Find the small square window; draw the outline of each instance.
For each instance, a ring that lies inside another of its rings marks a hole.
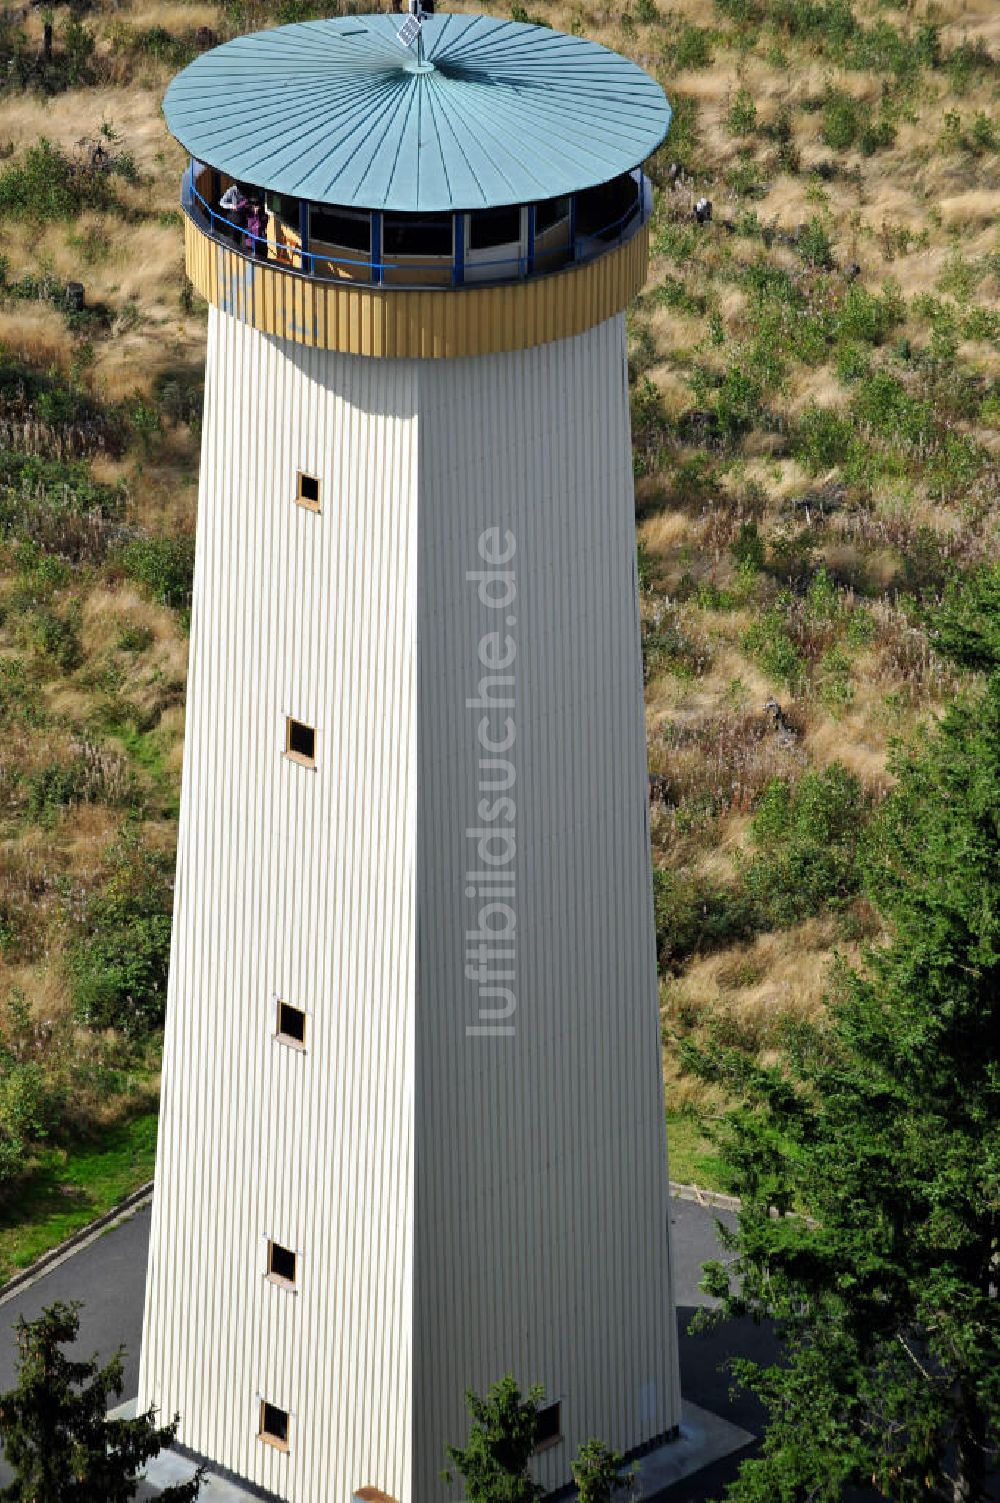
[[[287,1412],[266,1401],[260,1400],[259,1439],[283,1451],[289,1451],[290,1418]]]
[[[296,498],[298,503],[308,508],[316,511],[320,511],[320,482],[318,477],[302,472],[298,472]]]
[[[272,1281],[294,1287],[297,1280],[297,1256],[294,1251],[272,1240],[268,1240],[268,1276]]]
[[[306,1017],[304,1011],[286,1002],[279,1000],[277,1008],[276,1037],[283,1042],[289,1043],[301,1048],[305,1047]]]
[[[562,1440],[561,1413],[561,1402],[556,1402],[539,1408],[537,1412],[537,1417],[535,1451],[538,1452],[556,1444]]]
[[[316,729],[289,717],[286,721],[286,755],[293,760],[308,766],[315,766],[316,758]]]

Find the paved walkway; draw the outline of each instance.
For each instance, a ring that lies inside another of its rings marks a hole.
[[[55,1300],[83,1300],[79,1349],[82,1356],[96,1352],[105,1360],[123,1343],[127,1349],[124,1399],[136,1394],[150,1212],[145,1207],[0,1304],[0,1392],[10,1387],[15,1378],[16,1354],[13,1326],[19,1314],[30,1320]],[[727,1375],[719,1367],[727,1355],[752,1351],[759,1356],[771,1350],[767,1334],[747,1323],[732,1323],[706,1336],[688,1336],[687,1324],[696,1307],[709,1303],[698,1288],[701,1263],[718,1255],[714,1222],[721,1213],[688,1201],[674,1200],[672,1216],[682,1380],[685,1398],[752,1432],[759,1431],[759,1412],[750,1398],[729,1399]],[[725,1483],[736,1474],[739,1452],[660,1494],[663,1503],[704,1503],[720,1496]],[[0,1462],[0,1485],[9,1478]]]

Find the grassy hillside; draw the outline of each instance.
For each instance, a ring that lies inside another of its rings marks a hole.
[[[926,612],[953,577],[997,549],[1000,241],[990,218],[1000,179],[1000,17],[990,0],[896,6],[838,0],[633,0],[630,5],[536,3],[484,8],[578,31],[629,53],[661,79],[675,107],[675,129],[651,169],[657,186],[651,277],[630,319],[636,482],[664,1034],[715,1027],[758,1054],[779,1048],[782,1021],[820,1009],[835,952],[856,954],[878,925],[857,890],[856,843],[868,813],[886,790],[889,743],[945,704],[955,685],[928,637]],[[179,778],[205,316],[183,281],[178,185],[184,158],[164,130],[159,104],[168,78],[200,48],[248,26],[361,7],[299,3],[98,0],[55,8],[52,56],[44,57],[41,12],[6,9],[0,23],[0,1188],[7,1224],[42,1203],[55,1156],[65,1168],[145,1119],[155,1087]],[[678,1071],[669,1041],[664,1061],[684,1175],[712,1176],[698,1133],[718,1103]],[[712,224],[695,225],[691,204],[704,193],[714,201]],[[85,311],[66,312],[66,282],[85,284]],[[148,1133],[132,1164],[136,1180],[149,1173]],[[92,1189],[78,1208],[84,1218],[111,1192]]]

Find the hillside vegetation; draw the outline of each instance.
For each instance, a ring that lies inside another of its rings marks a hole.
[[[788,1020],[819,1013],[836,951],[857,957],[880,923],[859,892],[858,844],[889,784],[889,744],[941,710],[958,688],[954,670],[933,649],[932,611],[950,582],[997,552],[1000,391],[1000,240],[992,220],[1000,178],[1000,16],[991,0],[877,5],[866,0],[631,0],[631,4],[536,2],[483,8],[588,35],[630,54],[663,82],[676,112],[671,137],[650,168],[656,185],[652,274],[629,320],[638,529],[666,1074],[677,1147],[675,1177],[712,1177],[699,1137],[721,1098],[679,1070],[676,1036],[714,1034],[768,1060]],[[8,6],[0,20],[0,1188],[0,1274],[40,1241],[24,1221],[84,1220],[121,1181],[121,1142],[134,1143],[133,1180],[149,1174],[151,1135],[129,1129],[154,1106],[179,782],[205,326],[204,309],[184,283],[178,188],[184,157],[164,129],[159,106],[168,77],[201,49],[248,27],[366,7],[268,0],[84,0],[55,8],[52,50],[44,54],[42,12]],[[92,1172],[104,1141],[119,1155],[115,1175]],[[710,224],[695,224],[691,206],[706,194],[715,206]],[[86,286],[85,309],[68,312],[68,281]]]

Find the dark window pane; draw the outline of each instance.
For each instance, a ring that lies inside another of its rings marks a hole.
[[[306,1018],[304,1012],[288,1003],[280,1002],[278,1010],[278,1034],[299,1043],[304,1043]]]
[[[299,499],[318,506],[319,498],[319,481],[317,477],[299,473]]]
[[[276,1277],[294,1284],[296,1277],[296,1255],[292,1250],[288,1249],[277,1243],[270,1242],[270,1272]]]
[[[536,1446],[541,1446],[560,1438],[561,1434],[561,1404],[556,1402],[538,1410],[538,1416],[536,1434]]]
[[[271,1404],[264,1402],[262,1409],[262,1418],[261,1425],[262,1433],[283,1443],[287,1443],[288,1437],[288,1413]]]
[[[359,251],[370,255],[371,235],[370,214],[352,214],[337,210],[312,207],[310,214],[310,242],[318,241]]]
[[[297,721],[290,719],[287,724],[287,749],[290,753],[311,761],[315,759],[315,742],[316,736],[315,729]]]
[[[544,233],[562,220],[567,219],[569,214],[569,200],[564,197],[544,201],[537,204],[535,211],[535,226],[536,234]]]
[[[386,214],[383,219],[383,254],[387,257],[407,256],[412,257],[452,257],[452,215],[443,214],[418,218]]]
[[[469,246],[471,250],[480,250],[498,246],[507,246],[520,241],[521,210],[518,205],[476,212],[470,216]]]

